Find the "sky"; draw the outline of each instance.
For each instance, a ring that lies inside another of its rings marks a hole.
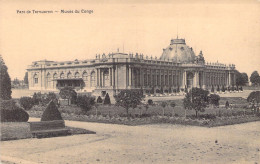
[[[202,49],[206,62],[218,62],[226,64],[235,64],[238,71],[245,72],[250,76],[253,71],[257,70],[260,74],[260,0],[251,1],[246,0],[228,1],[221,0],[208,2],[203,0],[193,1],[189,0],[183,1],[153,0],[148,3],[142,0],[131,0],[124,3],[118,0],[88,1],[83,1],[79,0],[71,1],[46,0],[44,1],[36,0],[12,1],[0,0],[0,52],[7,66],[11,79],[17,78],[22,80],[25,74],[27,66],[36,61],[45,59],[55,61],[81,60],[95,58],[96,54],[116,52],[119,47],[120,52],[130,53],[142,53],[145,55],[160,57],[163,49],[169,45],[171,39],[177,37],[186,39],[186,44],[194,48],[196,55]],[[60,10],[79,10],[80,13],[61,13]],[[44,14],[36,14],[31,11],[54,11],[54,13]],[[91,14],[81,12],[81,10],[94,10]],[[29,10],[31,13],[25,13]]]

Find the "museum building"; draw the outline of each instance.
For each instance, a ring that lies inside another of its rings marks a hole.
[[[159,90],[163,89],[172,90],[179,88],[181,89],[195,87],[201,87],[207,89],[212,87],[223,86],[227,87],[235,85],[236,79],[235,75],[236,71],[234,64],[209,63],[205,62],[202,51],[196,56],[193,49],[186,44],[185,39],[180,39],[172,39],[169,46],[164,49],[160,58],[149,56],[149,57],[142,54],[129,54],[117,52],[116,53],[97,55],[95,59],[87,60],[62,61],[62,62],[42,60],[33,62],[32,65],[28,66],[29,90],[45,90],[56,91],[63,87],[68,86],[75,88],[76,91],[81,92],[90,92],[95,96],[107,94],[114,95],[124,89],[138,89],[151,90],[152,88],[155,90]]]

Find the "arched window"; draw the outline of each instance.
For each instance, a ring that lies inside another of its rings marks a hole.
[[[53,79],[57,79],[58,77],[57,73],[54,73],[53,78]]]
[[[64,79],[65,77],[64,73],[61,73],[60,76],[61,79]]]
[[[72,78],[72,73],[70,71],[67,75],[67,78],[70,79]]]
[[[83,80],[86,81],[87,81],[87,75],[88,77],[87,72],[84,72],[82,75]]]
[[[92,87],[96,86],[96,75],[94,71],[91,73],[90,80],[90,86]]]
[[[51,85],[51,74],[49,73],[47,73],[46,80],[46,87],[50,87]]]
[[[75,74],[75,78],[80,78],[80,75],[77,71]]]

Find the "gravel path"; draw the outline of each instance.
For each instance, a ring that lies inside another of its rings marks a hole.
[[[7,161],[12,161],[16,163],[42,163],[55,164],[59,163],[63,164],[70,163],[133,163],[225,163],[259,163],[260,159],[260,122],[256,122],[220,127],[209,128],[189,126],[163,124],[136,126],[130,126],[107,124],[70,121],[66,121],[66,125],[83,128],[97,132],[97,134],[91,134],[39,139],[26,139],[14,141],[7,141],[1,142],[1,159]]]

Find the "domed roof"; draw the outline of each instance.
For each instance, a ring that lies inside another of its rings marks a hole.
[[[186,63],[190,63],[194,62],[194,61],[196,57],[195,53],[194,53],[193,49],[186,45],[185,40],[186,39],[180,39],[176,38],[178,39],[172,39],[170,44],[167,48],[163,49],[163,54],[162,52],[161,59],[165,60],[164,59],[168,60],[168,59],[172,60],[176,62]]]

